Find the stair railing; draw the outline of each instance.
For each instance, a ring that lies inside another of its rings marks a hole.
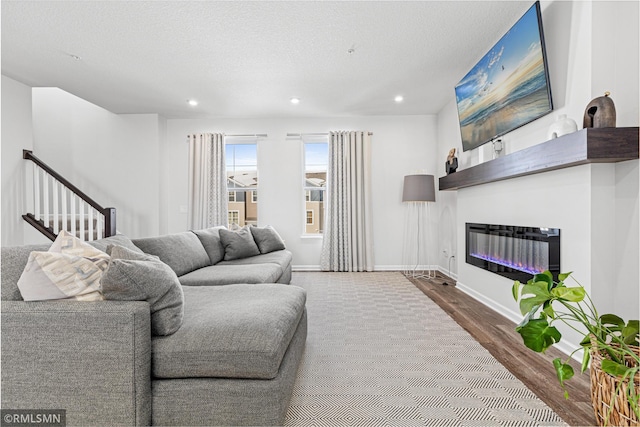
[[[60,231],[64,230],[85,241],[91,241],[99,238],[112,236],[116,234],[116,208],[104,208],[38,158],[29,150],[23,150],[23,159],[32,161],[34,165],[33,170],[33,182],[34,212],[23,215],[23,219],[39,230],[43,234],[53,241]]]

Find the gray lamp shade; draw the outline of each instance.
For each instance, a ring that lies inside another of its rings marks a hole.
[[[434,175],[421,175],[408,175],[404,177],[403,196],[402,202],[435,202],[435,196]]]

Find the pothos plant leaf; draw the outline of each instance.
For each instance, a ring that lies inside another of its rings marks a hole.
[[[520,302],[520,310],[523,315],[531,311],[535,306],[539,307],[547,301],[553,298],[548,289],[547,283],[542,281],[538,281],[533,283],[529,283],[523,286],[522,291],[522,296]],[[524,298],[525,295],[532,295],[534,296]]]
[[[581,302],[584,298],[586,293],[583,287],[557,287],[552,289],[550,293],[555,297],[566,301],[575,302]]]
[[[601,367],[603,371],[611,375],[625,377],[631,369],[623,364],[607,359],[603,359],[601,363]]]
[[[569,278],[572,273],[573,272],[568,272],[570,273],[560,273],[558,276],[558,280],[562,282],[563,282],[568,278]]]
[[[545,272],[539,273],[535,275],[534,276],[532,280],[533,283],[538,282],[542,282],[546,283],[548,291],[552,289],[554,284],[553,280],[553,276],[551,272],[547,270]]]
[[[624,343],[628,345],[639,345],[638,341],[640,340],[640,322],[637,320],[630,320],[621,331],[621,338]]]
[[[564,381],[568,380],[574,376],[574,371],[572,367],[568,364],[562,362],[561,358],[557,358],[553,360],[553,364],[556,371],[557,376],[561,386],[564,391],[565,400],[569,398],[568,392],[565,388]]]
[[[543,314],[547,317],[554,319],[555,317],[555,312],[550,301],[546,301],[543,305],[543,308],[541,314]]]
[[[527,324],[516,328],[516,331],[522,336],[524,344],[529,348],[537,352],[545,352],[547,348],[560,341],[561,335],[557,328],[549,325],[546,319],[530,319]]]
[[[521,284],[519,281],[515,281],[512,287],[512,294],[515,301],[518,301],[519,297],[519,291]]]
[[[623,328],[625,324],[623,319],[616,315],[612,314],[604,314],[600,317],[600,321],[603,326],[607,326],[609,330],[615,331],[619,331]]]
[[[581,365],[581,373],[584,373],[589,366],[589,363],[591,359],[591,354],[588,348],[584,348],[583,351],[583,357]]]

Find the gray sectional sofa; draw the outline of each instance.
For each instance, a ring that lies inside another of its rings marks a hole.
[[[2,248],[2,409],[65,409],[67,425],[283,425],[306,338],[306,294],[302,288],[288,285],[291,275],[291,252],[281,249],[246,257],[236,255],[223,259],[235,249],[226,245],[217,228],[150,238],[132,240],[120,235],[92,242],[93,246],[104,251],[115,245],[157,256],[173,270],[180,281],[184,299],[184,314],[180,328],[169,336],[156,336],[151,333],[150,303],[146,301],[23,301],[17,283],[32,251],[47,251],[48,245]]]

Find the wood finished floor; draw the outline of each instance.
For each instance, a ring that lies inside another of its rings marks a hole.
[[[515,330],[515,324],[508,319],[456,288],[455,281],[438,273],[437,279],[410,279],[419,289],[437,304],[470,334],[512,373],[571,426],[590,426],[596,424],[590,398],[590,382],[588,372],[581,374],[578,362],[573,365],[576,375],[566,383],[570,398],[566,401],[558,382],[551,361],[557,357],[565,359],[566,355],[552,348],[545,354],[538,354],[525,347],[520,336]],[[448,286],[441,285],[446,279]]]

